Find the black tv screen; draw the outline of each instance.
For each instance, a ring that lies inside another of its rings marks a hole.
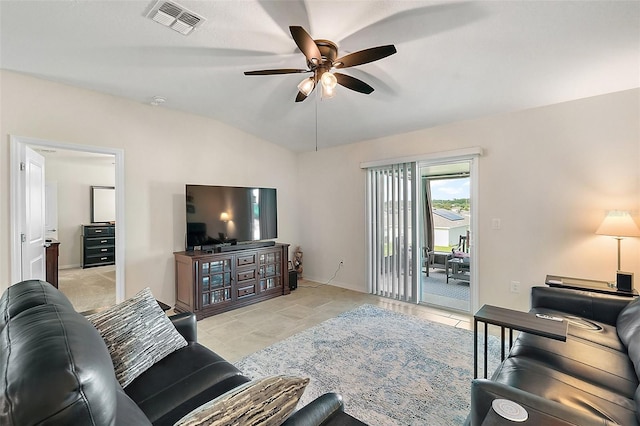
[[[260,188],[196,185],[187,184],[186,189],[186,226],[187,230],[186,249],[191,250],[200,246],[210,246],[223,243],[238,243],[273,239],[277,238],[277,193],[275,188]]]

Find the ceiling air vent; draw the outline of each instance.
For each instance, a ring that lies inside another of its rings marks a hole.
[[[151,10],[147,16],[153,20],[184,35],[188,35],[199,25],[204,21],[204,19],[183,7],[173,2],[163,0],[159,0]]]

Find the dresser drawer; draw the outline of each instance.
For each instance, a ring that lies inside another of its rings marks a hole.
[[[110,253],[112,254],[103,255],[89,256],[85,257],[85,261],[83,266],[88,266],[100,264],[106,264],[115,262],[115,253]]]
[[[115,226],[86,226],[84,229],[84,233],[85,237],[90,237],[111,236],[115,235]]]
[[[100,237],[98,238],[86,238],[84,244],[86,250],[101,247],[115,247],[115,237]]]
[[[115,254],[115,247],[113,246],[99,246],[97,247],[90,247],[86,248],[85,252],[85,256],[90,257],[100,256],[111,255]]]

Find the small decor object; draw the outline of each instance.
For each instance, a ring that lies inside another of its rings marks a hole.
[[[294,410],[310,379],[282,376],[274,376],[255,380],[235,388],[194,410],[176,422],[173,426],[233,425],[279,426]]]
[[[528,414],[526,410],[519,404],[515,402],[505,399],[495,399],[492,403],[492,407],[495,412],[502,417],[508,420],[515,422],[525,422],[528,418]]]
[[[618,271],[616,278],[617,290],[631,292],[633,289],[633,273],[627,272]]]
[[[133,380],[157,362],[171,353],[187,345],[186,341],[163,311],[151,293],[150,288],[145,288],[133,297],[104,311],[86,317],[100,333],[108,348],[117,378],[123,388],[130,384]]]
[[[293,266],[298,275],[298,278],[301,279],[304,277],[302,275],[303,271],[303,253],[300,247],[301,246],[296,246],[294,253]]]

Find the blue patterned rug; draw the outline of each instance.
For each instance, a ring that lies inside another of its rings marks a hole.
[[[473,332],[398,313],[370,305],[364,305],[349,311],[246,357],[234,364],[250,378],[282,374],[311,378],[299,405],[304,405],[325,392],[337,392],[343,396],[346,412],[370,425],[462,425],[470,409],[470,385],[473,373]],[[489,371],[493,372],[499,363],[499,340],[490,335],[489,354]],[[479,363],[482,369],[482,358]]]

